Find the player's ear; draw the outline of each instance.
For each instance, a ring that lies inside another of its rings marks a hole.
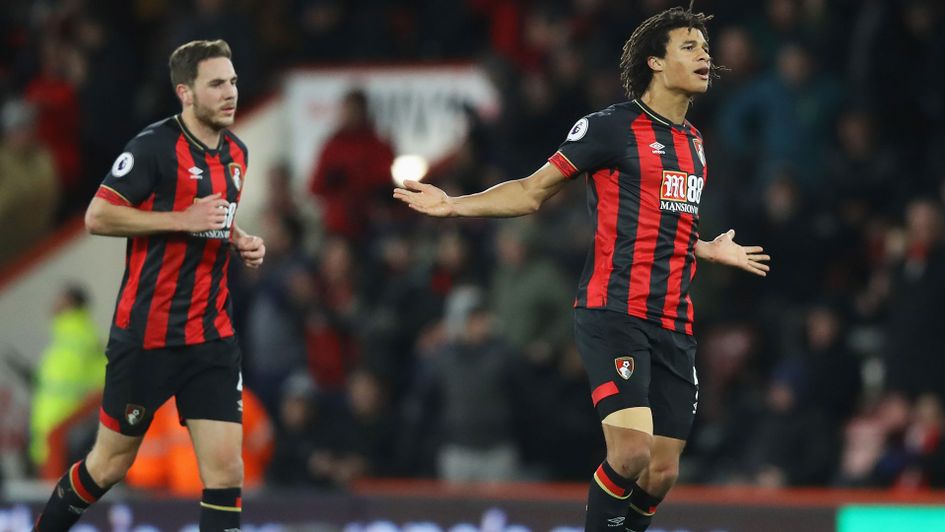
[[[649,68],[655,72],[662,72],[664,68],[664,63],[662,59],[658,57],[654,56],[650,56],[647,60],[647,65],[648,63]]]
[[[192,89],[187,85],[182,83],[176,85],[175,90],[177,96],[181,102],[184,107],[192,106],[193,98],[193,93]]]

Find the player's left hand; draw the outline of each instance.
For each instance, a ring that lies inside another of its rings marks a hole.
[[[770,259],[770,255],[764,254],[762,246],[745,246],[737,244],[734,240],[735,230],[731,229],[715,238],[710,244],[713,248],[711,254],[714,261],[726,265],[737,267],[753,274],[764,277],[770,269],[767,263]]]
[[[234,245],[243,262],[247,267],[254,268],[258,268],[263,262],[266,250],[263,239],[257,236],[243,234],[237,237],[234,241]]]

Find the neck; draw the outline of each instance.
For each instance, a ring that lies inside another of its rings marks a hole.
[[[645,92],[640,99],[649,107],[657,113],[673,122],[675,124],[683,124],[690,104],[690,95],[681,92],[668,90],[654,83]]]
[[[192,107],[186,107],[181,114],[181,119],[189,131],[201,142],[207,147],[213,149],[219,145],[221,133],[221,130],[212,127],[197,119]]]

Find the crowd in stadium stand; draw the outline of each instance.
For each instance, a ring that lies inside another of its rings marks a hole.
[[[902,489],[945,488],[945,358],[939,330],[945,313],[945,174],[939,158],[945,149],[945,74],[937,49],[945,28],[942,3],[931,0],[700,0],[695,7],[716,15],[709,36],[715,61],[729,68],[687,117],[704,133],[710,174],[700,213],[703,239],[735,227],[738,242],[761,243],[772,256],[772,272],[763,280],[703,264],[695,284],[700,390],[698,415],[683,461],[681,482],[717,484],[868,486]],[[570,305],[592,231],[581,182],[569,185],[535,216],[514,220],[428,220],[392,202],[384,175],[364,174],[322,160],[314,176],[291,176],[286,166],[254,169],[269,191],[260,228],[269,252],[260,272],[234,272],[238,328],[244,348],[246,384],[255,391],[275,423],[275,445],[267,485],[341,486],[361,476],[423,476],[458,480],[584,480],[602,458],[601,432],[570,331]],[[408,0],[120,1],[47,0],[14,2],[0,14],[4,53],[0,63],[3,139],[0,148],[0,221],[7,232],[21,220],[17,202],[61,202],[43,209],[34,236],[83,208],[111,160],[134,130],[177,109],[166,79],[166,57],[174,44],[194,38],[226,38],[233,49],[244,103],[276,85],[279,69],[296,63],[474,61],[486,68],[501,94],[502,113],[495,121],[474,120],[467,139],[446,165],[427,178],[452,193],[470,192],[533,172],[555,150],[577,118],[622,99],[616,64],[629,31],[648,14],[682,2],[602,0],[421,2]],[[382,144],[363,123],[361,133],[343,138],[341,151]],[[319,219],[325,199],[358,209]],[[342,198],[327,198],[324,185],[357,181]],[[303,180],[311,196],[295,194]]]

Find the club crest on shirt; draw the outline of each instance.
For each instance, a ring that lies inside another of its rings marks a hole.
[[[630,356],[615,357],[615,368],[619,376],[625,380],[628,380],[633,374],[635,367],[634,357]]]
[[[132,426],[136,425],[144,419],[145,412],[145,408],[143,406],[132,404],[127,404],[125,411],[125,417],[128,423]]]
[[[242,167],[239,163],[233,162],[228,165],[230,175],[233,182],[237,190],[241,190],[242,181],[243,177],[243,172]]]
[[[693,143],[696,149],[699,158],[703,167],[707,166],[706,165],[706,159],[702,142],[699,138],[693,138]]]

